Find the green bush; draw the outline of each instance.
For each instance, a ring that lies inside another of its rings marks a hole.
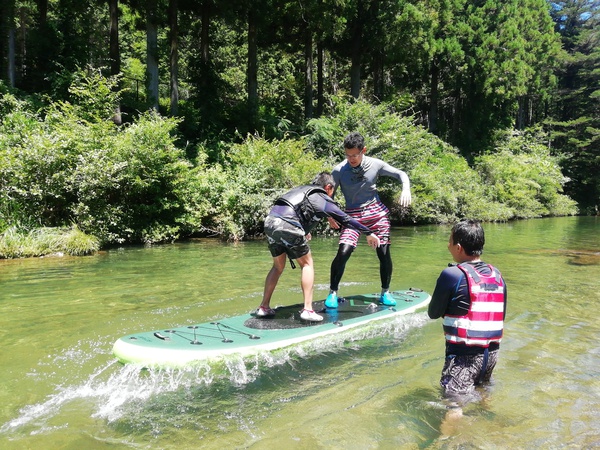
[[[548,147],[540,143],[540,136],[529,133],[515,133],[502,137],[497,145],[494,153],[484,155],[476,159],[475,166],[482,175],[482,179],[489,187],[490,196],[496,201],[505,205],[512,210],[512,218],[528,218],[557,215],[572,215],[577,213],[576,203],[567,197],[561,194],[563,185],[567,180],[562,174],[557,159],[551,155]]]
[[[187,213],[190,191],[188,179],[191,165],[174,145],[177,122],[151,113],[142,114],[133,125],[119,127],[110,120],[114,104],[111,80],[105,80],[93,73],[89,76],[74,77],[79,84],[72,86],[71,91],[79,103],[73,104],[64,102],[51,104],[42,118],[15,107],[0,123],[0,195],[2,212],[9,224],[24,223],[44,227],[60,227],[74,222],[83,230],[98,237],[104,243],[143,242],[148,243],[173,240],[178,238]]]
[[[454,153],[445,153],[433,156],[422,162],[414,171],[413,187],[414,201],[410,216],[415,222],[424,223],[450,223],[465,217],[488,221],[501,221],[508,220],[512,214],[510,209],[488,197],[487,188],[478,174],[467,163],[465,159]]]
[[[142,242],[149,243],[173,240],[179,238],[180,224],[185,213],[189,192],[187,185],[191,164],[185,161],[182,152],[175,147],[172,134],[177,124],[173,119],[165,119],[151,112],[141,116],[136,123],[130,126],[116,129],[112,133],[97,137],[97,146],[81,155],[70,179],[70,184],[75,190],[77,200],[72,207],[73,218],[83,229],[88,230],[98,236],[105,242]]]
[[[249,136],[240,144],[233,144],[226,150],[227,162],[223,169],[219,166],[211,171],[205,168],[196,172],[196,187],[201,195],[197,195],[196,202],[202,204],[203,199],[208,199],[208,204],[212,205],[208,215],[202,221],[202,229],[209,230],[229,240],[238,240],[262,233],[262,223],[276,197],[295,186],[310,183],[317,173],[327,168],[324,162],[316,157],[308,150],[303,140],[275,140],[271,141],[255,136]]]
[[[65,156],[53,149],[61,144],[58,138],[49,134],[44,123],[32,114],[17,107],[13,112],[6,115],[0,124],[0,194],[2,214],[10,224],[22,223],[34,226],[54,226],[53,220],[64,210],[64,190],[57,188],[63,171]]]
[[[364,136],[368,154],[382,159],[409,173],[421,161],[433,154],[448,150],[454,152],[456,151],[435,136],[429,133],[422,127],[414,124],[413,118],[403,116],[397,113],[388,104],[372,105],[363,101],[346,101],[337,97],[335,106],[329,117],[310,120],[307,126],[308,134],[306,138],[309,146],[317,154],[329,158],[335,162],[341,161],[345,156],[343,146],[343,140],[348,133],[356,131]]]
[[[577,213],[575,202],[560,193],[566,180],[538,133],[502,134],[494,151],[477,158],[473,167],[452,147],[386,105],[373,106],[364,102],[336,98],[330,117],[310,120],[305,137],[290,138],[281,127],[282,139],[269,139],[251,134],[237,143],[222,141],[193,147],[194,164],[176,145],[178,121],[152,113],[141,113],[132,124],[116,126],[111,119],[118,96],[114,90],[115,79],[105,79],[95,72],[70,74],[72,102],[53,103],[38,113],[31,104],[0,90],[0,228],[3,249],[12,248],[13,255],[34,255],[57,250],[57,229],[63,244],[77,254],[96,248],[94,238],[101,244],[162,242],[199,234],[239,241],[262,233],[263,220],[276,197],[294,186],[309,183],[318,172],[330,169],[344,158],[343,139],[351,130],[364,134],[368,153],[409,173],[414,200],[411,208],[402,208],[397,204],[402,185],[384,176],[378,183],[381,199],[390,207],[395,223],[446,223],[466,216],[488,221]],[[38,234],[21,230],[43,230]]]
[[[381,198],[392,211],[392,217],[401,222],[444,223],[468,216],[487,221],[502,221],[518,218],[538,217],[544,215],[564,215],[577,213],[576,204],[561,193],[563,184],[567,181],[561,174],[557,161],[543,144],[543,137],[534,131],[515,135],[507,133],[499,135],[496,151],[477,159],[473,167],[452,147],[414,123],[410,118],[400,116],[387,105],[374,106],[362,101],[348,102],[338,99],[330,117],[311,120],[308,125],[309,134],[307,138],[310,147],[333,162],[341,161],[344,156],[342,143],[347,132],[358,131],[366,138],[367,154],[377,157],[406,172],[411,180],[414,197],[412,208],[400,208],[397,202],[401,189],[400,183],[383,177],[378,183]]]
[[[400,182],[383,176],[378,182],[378,187],[382,201],[390,208],[393,220],[397,222],[442,223],[452,221],[468,211],[481,215],[478,196],[483,194],[482,182],[455,149],[421,127],[414,124],[412,119],[397,114],[385,105],[374,106],[360,101],[350,103],[341,101],[336,104],[335,115],[330,118],[323,118],[311,121],[309,125],[311,133],[307,138],[311,146],[321,153],[335,158],[335,163],[344,159],[343,140],[350,131],[358,131],[364,136],[368,155],[382,159],[393,166],[406,172],[410,178],[414,197],[412,208],[401,208],[398,202],[402,186]]]
[[[0,235],[0,258],[13,258],[39,256],[54,254],[68,254],[72,256],[81,256],[93,253],[100,249],[100,243],[98,239],[84,233],[75,226],[68,228],[37,228],[28,232],[19,230],[17,227],[10,227]]]

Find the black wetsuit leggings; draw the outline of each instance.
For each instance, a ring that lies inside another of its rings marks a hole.
[[[347,244],[340,244],[337,254],[331,265],[330,280],[330,289],[336,292],[339,288],[339,284],[344,273],[346,264],[350,257],[355,247]],[[389,244],[384,244],[377,248],[376,252],[380,262],[380,276],[382,289],[386,290],[389,289],[393,269],[393,265],[390,253]]]

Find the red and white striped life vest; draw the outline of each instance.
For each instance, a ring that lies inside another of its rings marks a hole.
[[[462,316],[450,315],[445,315],[443,319],[443,325],[446,341],[452,343],[464,344],[469,346],[488,347],[492,342],[500,344],[503,333],[504,299],[504,284],[499,271],[490,265],[491,275],[484,275],[475,270],[470,264],[464,263],[458,265],[467,278],[470,295],[471,303],[468,313]]]

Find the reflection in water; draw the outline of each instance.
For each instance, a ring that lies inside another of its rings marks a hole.
[[[251,358],[230,357],[219,364],[204,364],[185,370],[144,370],[116,363],[110,352],[115,339],[128,333],[192,324],[253,311],[261,296],[264,277],[272,263],[264,242],[225,244],[209,240],[158,247],[118,249],[90,257],[0,261],[0,336],[3,346],[0,356],[0,448],[119,448],[265,448],[589,448],[600,445],[600,328],[594,313],[600,300],[600,281],[596,259],[600,234],[598,218],[560,218],[486,225],[486,251],[484,259],[502,268],[510,291],[506,332],[492,386],[479,392],[483,398],[458,410],[448,408],[437,386],[443,362],[443,339],[439,322],[429,320],[423,312],[337,338],[311,342],[279,352],[261,354]],[[431,291],[439,272],[451,260],[446,248],[449,226],[396,228],[393,232],[394,266],[393,290],[415,286]],[[366,247],[359,247],[347,268],[341,295],[378,292],[378,263]],[[312,244],[316,270],[315,300],[326,297],[329,265],[336,251],[337,239],[314,239]],[[273,298],[273,305],[299,303],[298,273],[287,268]]]

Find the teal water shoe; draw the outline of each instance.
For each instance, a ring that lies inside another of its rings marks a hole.
[[[327,297],[325,301],[325,306],[328,308],[337,308],[338,306],[338,298],[336,293],[335,292],[331,292]]]
[[[396,306],[396,302],[393,298],[389,291],[387,291],[381,294],[380,301],[381,303],[386,306]]]

